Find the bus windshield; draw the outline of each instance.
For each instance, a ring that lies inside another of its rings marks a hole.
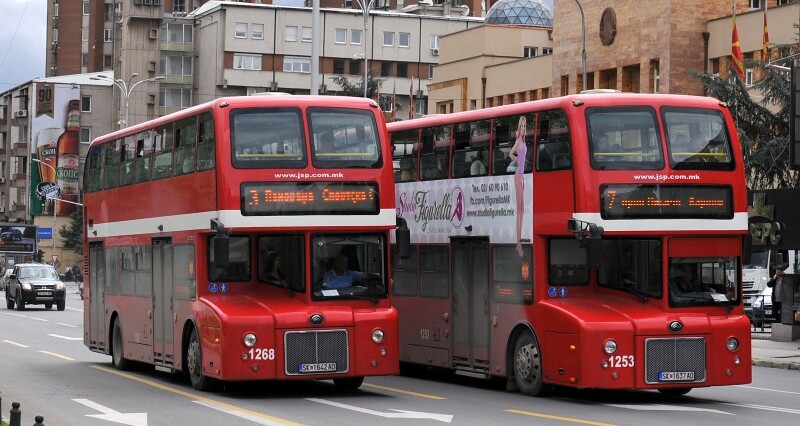
[[[375,234],[366,235],[338,234],[317,235],[312,238],[312,270],[314,286],[313,296],[316,300],[340,297],[365,298],[373,300],[387,297],[387,282],[385,256],[386,245],[383,235]]]
[[[633,293],[642,297],[650,297],[661,298],[663,293],[662,276],[661,241],[657,239],[620,239],[604,238],[602,242],[603,261],[598,274],[599,285]]]

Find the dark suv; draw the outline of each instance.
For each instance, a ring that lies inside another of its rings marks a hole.
[[[65,307],[66,286],[61,280],[53,267],[45,264],[29,263],[16,265],[7,280],[5,296],[8,309],[14,309],[16,303],[16,309],[20,311],[25,309],[26,304],[44,304],[47,310],[55,304],[58,310],[63,311]]]

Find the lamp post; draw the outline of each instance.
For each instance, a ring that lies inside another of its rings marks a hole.
[[[53,203],[53,218],[52,235],[51,235],[53,242],[53,250],[52,255],[56,255],[56,239],[55,235],[56,231],[56,202],[57,198],[48,197],[47,199]],[[40,160],[35,158],[31,158],[31,161],[44,165],[52,170],[54,176],[56,176],[56,169],[51,165]]]
[[[97,77],[91,77],[92,80],[105,80],[110,81],[121,91],[124,98],[124,120],[119,124],[123,124],[121,128],[128,127],[130,96],[136,87],[145,82],[154,82],[160,80],[164,80],[166,76],[158,76],[133,82],[135,78],[138,77],[138,73],[132,73],[127,82],[122,79],[114,79],[105,75],[97,75]]]
[[[586,47],[586,37],[585,18],[583,9],[581,3],[577,0],[575,1],[579,8],[581,16],[582,22],[582,83],[583,91],[587,91],[587,67],[586,62],[587,58]]]
[[[364,23],[364,97],[366,98],[368,94],[368,23],[369,13],[374,4],[374,0],[369,0],[368,2],[365,0],[356,0],[358,3],[363,13]]]

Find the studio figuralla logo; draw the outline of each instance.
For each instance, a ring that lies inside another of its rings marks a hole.
[[[398,199],[397,216],[401,216],[405,213],[412,213],[414,221],[420,225],[420,228],[424,233],[429,223],[444,221],[451,223],[453,227],[458,228],[462,225],[465,216],[464,207],[464,194],[461,187],[455,186],[450,192],[446,193],[439,199],[431,195],[432,190],[424,191],[417,191],[412,194],[405,193],[401,193]]]

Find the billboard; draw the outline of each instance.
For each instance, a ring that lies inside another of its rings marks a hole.
[[[9,254],[32,254],[36,251],[37,231],[37,227],[33,225],[11,224],[4,223],[0,225],[0,253]]]
[[[36,82],[33,88],[35,99],[32,103],[31,120],[31,150],[30,155],[32,160],[30,174],[31,181],[30,210],[31,215],[53,216],[54,210],[57,216],[67,216],[75,210],[76,205],[52,200],[59,199],[77,202],[79,193],[78,178],[80,163],[79,155],[80,111],[80,90],[78,86],[67,84]]]

